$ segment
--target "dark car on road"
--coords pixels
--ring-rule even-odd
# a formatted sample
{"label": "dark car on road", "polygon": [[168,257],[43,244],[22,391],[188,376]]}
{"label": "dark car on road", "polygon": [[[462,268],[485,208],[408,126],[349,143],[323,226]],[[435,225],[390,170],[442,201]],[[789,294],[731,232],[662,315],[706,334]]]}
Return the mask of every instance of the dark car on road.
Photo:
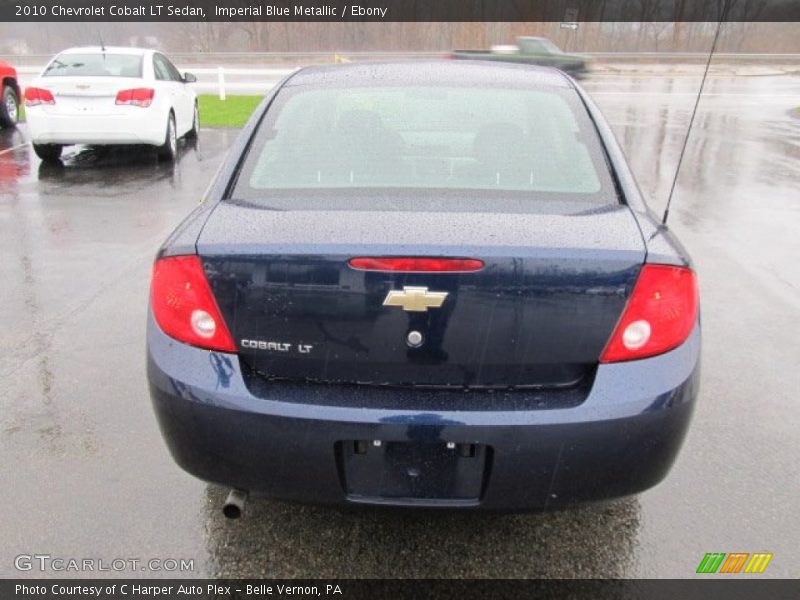
{"label": "dark car on road", "polygon": [[451,58],[466,60],[485,60],[554,67],[569,73],[574,77],[580,77],[588,73],[588,61],[586,57],[576,54],[565,53],[548,38],[529,36],[525,36],[516,38],[516,45],[497,45],[488,50],[456,50],[451,54]]}
{"label": "dark car on road", "polygon": [[13,67],[4,61],[0,59],[0,127],[14,127],[18,123],[19,117],[19,109],[20,89],[18,84],[17,73]]}
{"label": "dark car on road", "polygon": [[658,483],[672,466],[688,426],[698,388],[700,335],[697,281],[685,250],[649,211],[606,121],[588,96],[569,76],[552,69],[510,64],[443,60],[304,68],[288,77],[269,94],[241,133],[201,205],[172,234],[159,250],[153,270],[147,340],[148,376],[153,404],[164,438],[178,464],[197,477],[233,488],[229,514],[237,515],[247,492],[306,502],[516,510],[544,509],[637,493]]}

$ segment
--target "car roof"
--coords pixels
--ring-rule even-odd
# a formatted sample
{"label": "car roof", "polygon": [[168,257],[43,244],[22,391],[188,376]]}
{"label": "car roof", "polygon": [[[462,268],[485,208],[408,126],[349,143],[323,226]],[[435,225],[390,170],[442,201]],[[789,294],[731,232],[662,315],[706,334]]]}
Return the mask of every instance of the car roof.
{"label": "car roof", "polygon": [[409,85],[442,85],[499,86],[533,88],[540,87],[571,87],[570,80],[554,68],[492,61],[439,59],[435,60],[412,60],[356,63],[302,68],[286,81],[284,87],[305,86],[368,85],[394,84]]}
{"label": "car roof", "polygon": [[108,46],[104,47],[98,46],[84,46],[82,47],[75,47],[64,50],[58,54],[91,53],[102,53],[127,54],[144,56],[155,51],[149,49],[133,47],[128,47]]}

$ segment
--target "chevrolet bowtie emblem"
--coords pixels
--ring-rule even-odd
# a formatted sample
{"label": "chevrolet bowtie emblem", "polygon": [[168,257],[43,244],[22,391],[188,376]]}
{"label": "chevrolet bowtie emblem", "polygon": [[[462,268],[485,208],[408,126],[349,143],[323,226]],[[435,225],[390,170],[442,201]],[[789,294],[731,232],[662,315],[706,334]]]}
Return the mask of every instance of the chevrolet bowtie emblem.
{"label": "chevrolet bowtie emblem", "polygon": [[396,306],[410,312],[424,312],[431,308],[436,308],[441,307],[449,293],[447,292],[429,292],[427,287],[422,287],[404,286],[403,291],[395,290],[389,291],[383,302],[383,306]]}

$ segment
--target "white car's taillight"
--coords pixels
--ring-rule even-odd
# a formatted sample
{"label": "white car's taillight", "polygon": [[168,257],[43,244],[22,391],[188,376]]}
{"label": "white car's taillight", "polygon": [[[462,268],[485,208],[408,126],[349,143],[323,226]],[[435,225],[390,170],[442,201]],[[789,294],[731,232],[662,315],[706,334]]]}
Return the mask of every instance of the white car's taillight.
{"label": "white car's taillight", "polygon": [[55,99],[52,93],[47,89],[32,87],[28,87],[25,91],[25,104],[27,107],[31,107],[43,104],[51,105],[55,104]]}
{"label": "white car's taillight", "polygon": [[128,105],[140,107],[149,107],[152,103],[154,96],[154,89],[148,88],[137,88],[133,89],[122,90],[117,93],[115,104],[120,105]]}

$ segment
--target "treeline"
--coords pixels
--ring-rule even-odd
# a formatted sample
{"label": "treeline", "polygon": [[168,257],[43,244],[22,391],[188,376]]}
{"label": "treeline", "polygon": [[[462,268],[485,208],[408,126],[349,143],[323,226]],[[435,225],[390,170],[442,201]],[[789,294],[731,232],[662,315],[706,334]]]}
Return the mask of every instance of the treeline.
{"label": "treeline", "polygon": [[[251,22],[240,23],[0,23],[0,54],[51,54],[67,46],[98,43],[101,38],[106,45],[132,45],[155,46],[171,52],[239,52],[431,51],[435,52],[461,48],[485,48],[494,44],[509,44],[518,36],[533,35],[548,37],[565,50],[593,52],[699,52],[709,50],[716,23],[626,22],[581,23],[577,30],[562,29],[558,23],[501,23],[479,22],[425,23],[381,22],[367,23]],[[773,53],[800,53],[800,31],[797,23],[751,23],[725,23],[719,45],[720,52]]]}

